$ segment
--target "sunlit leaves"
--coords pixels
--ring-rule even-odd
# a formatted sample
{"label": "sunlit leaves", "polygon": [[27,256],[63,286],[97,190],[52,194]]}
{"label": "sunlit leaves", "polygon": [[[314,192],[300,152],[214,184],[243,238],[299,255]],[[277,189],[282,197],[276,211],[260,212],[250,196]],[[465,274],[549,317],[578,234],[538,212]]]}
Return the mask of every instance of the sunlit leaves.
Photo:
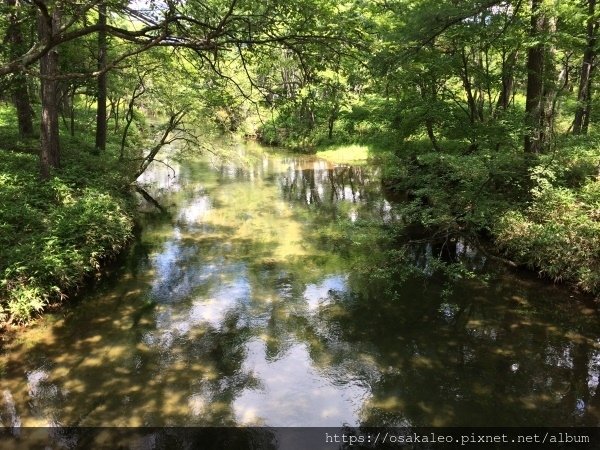
{"label": "sunlit leaves", "polygon": [[[67,152],[68,169],[52,177],[48,183],[40,185],[36,172],[36,164],[34,155],[24,155],[0,149],[2,156],[0,160],[0,313],[15,322],[27,321],[32,314],[40,311],[49,301],[60,299],[83,282],[85,277],[97,271],[103,259],[118,253],[131,237],[132,221],[123,204],[114,166],[113,174],[106,175],[99,171],[97,159],[86,161],[91,156],[79,155],[73,160],[71,151]],[[89,188],[79,188],[83,177]]]}

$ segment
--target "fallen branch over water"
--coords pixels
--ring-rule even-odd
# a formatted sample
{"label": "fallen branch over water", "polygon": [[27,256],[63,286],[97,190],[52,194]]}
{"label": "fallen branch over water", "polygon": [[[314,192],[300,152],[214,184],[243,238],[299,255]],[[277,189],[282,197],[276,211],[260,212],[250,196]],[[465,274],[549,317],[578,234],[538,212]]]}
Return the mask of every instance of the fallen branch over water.
{"label": "fallen branch over water", "polygon": [[143,188],[137,185],[136,184],[135,189],[136,191],[141,194],[143,198],[155,207],[164,214],[167,214],[167,210]]}

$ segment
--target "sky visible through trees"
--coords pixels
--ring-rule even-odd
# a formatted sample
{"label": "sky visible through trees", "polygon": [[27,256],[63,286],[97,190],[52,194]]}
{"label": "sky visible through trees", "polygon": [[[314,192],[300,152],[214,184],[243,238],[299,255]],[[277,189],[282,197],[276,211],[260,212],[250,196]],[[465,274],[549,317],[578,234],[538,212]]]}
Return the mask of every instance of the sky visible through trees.
{"label": "sky visible through trees", "polygon": [[[491,253],[513,265],[526,266],[551,279],[571,282],[581,290],[596,293],[600,285],[598,203],[600,164],[596,123],[597,1],[520,0],[420,1],[395,0],[378,2],[318,0],[253,2],[248,0],[128,1],[118,0],[2,0],[0,83],[5,114],[3,151],[27,153],[28,165],[5,157],[7,184],[29,179],[32,196],[41,195],[32,208],[42,217],[60,203],[85,191],[85,181],[65,184],[71,196],[55,193],[57,180],[86,178],[79,163],[107,165],[114,180],[100,179],[98,187],[122,190],[159,157],[162,147],[176,141],[199,150],[208,131],[197,126],[204,123],[214,132],[250,137],[306,153],[349,145],[362,146],[383,164],[383,183],[389,191],[402,196],[405,221],[449,238],[458,233],[468,233],[490,246]],[[2,267],[5,304],[43,304],[81,276],[67,272],[41,281],[44,267],[63,261],[61,244],[57,248],[57,259],[39,266],[35,276],[19,265],[22,257],[7,249]],[[18,234],[23,224],[4,208],[5,245],[14,249],[26,241],[30,251],[45,253],[37,232],[51,232],[42,218],[28,241]],[[128,220],[116,226],[115,252],[126,244]],[[20,308],[5,306],[5,317],[27,316],[27,307]],[[16,174],[15,167],[30,167],[37,154],[37,170]],[[93,252],[104,254],[106,242]]]}

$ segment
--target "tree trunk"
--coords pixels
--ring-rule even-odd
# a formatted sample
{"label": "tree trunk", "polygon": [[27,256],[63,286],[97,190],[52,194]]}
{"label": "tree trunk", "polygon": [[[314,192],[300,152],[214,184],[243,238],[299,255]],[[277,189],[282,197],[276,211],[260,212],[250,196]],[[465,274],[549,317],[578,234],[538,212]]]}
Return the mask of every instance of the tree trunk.
{"label": "tree trunk", "polygon": [[77,87],[73,86],[70,91],[69,96],[70,100],[69,102],[70,108],[69,112],[70,116],[70,134],[73,138],[75,135],[75,106],[74,104]]}
{"label": "tree trunk", "polygon": [[340,105],[336,102],[332,108],[329,115],[328,120],[328,138],[330,141],[333,137],[334,126],[339,114]]}
{"label": "tree trunk", "polygon": [[[21,137],[29,137],[33,135],[32,109],[29,96],[27,80],[24,74],[20,73],[16,73],[11,88],[12,99],[16,109],[19,133]],[[8,20],[7,38],[10,48],[10,59],[16,59],[27,50],[27,49],[18,15],[17,0],[5,0],[6,4],[10,9]]]}
{"label": "tree trunk", "polygon": [[[436,80],[432,77],[429,81],[430,86],[427,86],[425,82],[420,84],[421,98],[426,102],[430,102],[431,104],[435,104],[437,100],[436,84]],[[434,121],[429,111],[428,110],[425,114],[424,120],[427,134],[433,147],[436,152],[441,152],[441,149],[436,138],[434,130]],[[428,93],[430,97],[428,99]]]}
{"label": "tree trunk", "polygon": [[525,136],[524,149],[526,153],[538,153],[541,149],[541,136],[542,116],[543,112],[542,108],[544,59],[544,44],[538,41],[544,28],[545,17],[540,7],[543,0],[531,0],[531,17],[530,34],[532,38],[538,40],[536,44],[530,47],[528,51],[527,70],[528,74],[527,85],[525,110],[526,114],[526,125],[530,128]]}
{"label": "tree trunk", "polygon": [[115,109],[115,117],[114,115],[115,123],[115,132],[117,132],[119,128],[120,114],[120,108],[121,98],[117,99]]}
{"label": "tree trunk", "polygon": [[177,139],[176,137],[169,139],[169,135],[177,130],[177,128],[182,121],[186,113],[184,109],[170,114],[169,120],[159,142],[150,150],[149,154],[144,157],[140,166],[134,177],[134,180],[140,177],[154,160],[158,153],[164,146],[168,145]]}
{"label": "tree trunk", "polygon": [[[545,151],[549,149],[554,131],[555,113],[556,102],[560,93],[559,88],[559,83],[567,81],[568,71],[568,60],[562,72],[558,73],[556,67],[556,49],[552,43],[549,43],[544,46],[544,60],[543,79],[542,102],[542,108],[540,122],[540,151]],[[544,21],[544,32],[552,36],[556,34],[556,17],[546,17]]]}
{"label": "tree trunk", "polygon": [[596,0],[588,0],[587,38],[587,42],[583,57],[580,75],[580,79],[578,95],[578,105],[575,113],[575,117],[573,127],[573,134],[587,134],[591,105],[591,95],[592,77],[595,64],[596,52],[596,40],[597,24],[594,17],[595,13]]}
{"label": "tree trunk", "polygon": [[517,60],[517,51],[513,50],[503,61],[502,68],[502,86],[499,97],[497,102],[496,109],[507,110],[511,100],[514,87],[514,70]]}
{"label": "tree trunk", "polygon": [[463,66],[462,68],[461,77],[465,91],[468,106],[469,110],[469,119],[471,124],[475,123],[476,119],[479,115],[477,110],[477,106],[475,97],[474,97],[468,66],[468,59],[466,53],[466,51],[463,47],[461,54],[461,61]]}
{"label": "tree trunk", "polygon": [[[95,152],[99,153],[104,151],[106,147],[107,127],[107,73],[105,72],[98,77],[97,84],[97,104],[96,127]],[[98,7],[99,16],[98,23],[101,28],[98,34],[98,70],[101,71],[106,67],[107,55],[107,38],[106,34],[107,10],[105,2],[101,2]]]}
{"label": "tree trunk", "polygon": [[29,137],[33,136],[32,108],[30,102],[26,79],[21,73],[15,77],[12,95],[14,104],[16,109],[19,133],[20,137]]}
{"label": "tree trunk", "polygon": [[[41,108],[42,106],[41,121],[41,136],[40,134],[41,148],[40,155],[41,175],[43,179],[48,179],[52,168],[60,168],[59,126],[59,114],[57,90],[57,81],[54,77],[58,74],[58,53],[56,48],[53,48],[45,55],[40,60]],[[48,40],[52,36],[53,30],[59,27],[59,13],[55,9],[50,17],[45,17],[40,13],[38,20],[38,31],[40,38]]]}

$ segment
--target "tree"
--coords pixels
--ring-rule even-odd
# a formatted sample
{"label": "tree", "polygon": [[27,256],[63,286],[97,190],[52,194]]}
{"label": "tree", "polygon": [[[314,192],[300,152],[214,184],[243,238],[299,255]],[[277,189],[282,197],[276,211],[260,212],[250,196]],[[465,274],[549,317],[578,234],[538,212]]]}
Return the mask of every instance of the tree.
{"label": "tree", "polygon": [[554,117],[553,98],[555,94],[554,62],[552,57],[554,53],[553,45],[547,41],[549,37],[556,29],[556,18],[549,15],[548,7],[543,0],[531,0],[530,37],[533,43],[528,49],[527,68],[527,83],[525,112],[528,131],[525,136],[524,149],[527,154],[538,154],[548,147]]}
{"label": "tree", "polygon": [[[11,91],[13,102],[16,107],[19,132],[20,136],[24,137],[33,136],[32,110],[26,76],[22,73],[16,73],[13,78]],[[25,49],[25,40],[23,35],[22,24],[23,17],[21,4],[14,0],[4,0],[8,8],[8,16],[9,24],[6,33],[6,40],[9,44],[9,53],[11,59],[17,58]]]}
{"label": "tree", "polygon": [[580,73],[579,86],[577,99],[578,103],[573,124],[573,134],[587,134],[589,124],[591,108],[591,94],[593,74],[595,68],[598,22],[595,14],[596,0],[587,0],[588,16],[586,22],[586,43]]}
{"label": "tree", "polygon": [[[41,57],[39,74],[41,82],[41,128],[40,141],[41,145],[40,156],[40,171],[43,179],[49,179],[51,169],[60,167],[59,129],[57,79],[58,71],[58,51],[55,47]],[[52,11],[41,9],[38,18],[38,33],[41,41],[49,40],[60,26],[60,14],[57,7]]]}
{"label": "tree", "polygon": [[517,64],[518,54],[518,50],[511,50],[509,54],[503,53],[501,58],[502,64],[501,79],[502,85],[498,99],[497,106],[497,110],[507,110],[513,96],[515,76],[514,75],[515,67]]}
{"label": "tree", "polygon": [[98,32],[98,72],[100,73],[97,80],[97,103],[96,126],[95,151],[99,153],[104,151],[106,147],[107,131],[107,78],[108,74],[105,70],[107,62],[107,37],[106,33],[107,15],[107,9],[106,2],[102,1],[98,6],[98,24],[100,28]]}
{"label": "tree", "polygon": [[[105,144],[106,109],[105,94],[105,75],[127,59],[157,46],[186,50],[188,57],[192,56],[204,63],[204,69],[220,73],[218,59],[236,49],[245,52],[259,46],[284,45],[294,48],[318,41],[329,47],[343,41],[336,30],[332,31],[315,19],[314,11],[319,11],[326,2],[314,1],[299,5],[291,5],[283,1],[261,6],[246,0],[209,0],[201,2],[180,2],[169,0],[162,3],[151,3],[148,7],[134,6],[124,2],[111,2],[111,20],[106,13],[107,3],[96,0],[89,0],[76,4],[66,1],[34,0],[27,6],[40,17],[38,39],[28,50],[17,56],[13,55],[0,63],[0,76],[12,73],[31,72],[30,67],[39,60],[42,89],[42,122],[41,155],[42,177],[47,178],[50,168],[59,166],[58,130],[56,81],[63,79],[100,77],[98,93],[99,106],[96,149],[101,150]],[[83,73],[57,73],[58,49],[61,45],[98,32],[99,54],[97,70]],[[106,61],[105,40],[110,35],[119,43],[126,42],[132,44],[110,61]],[[91,25],[87,17],[92,10],[98,10],[99,20]],[[59,14],[63,19],[62,24],[58,19]]]}

